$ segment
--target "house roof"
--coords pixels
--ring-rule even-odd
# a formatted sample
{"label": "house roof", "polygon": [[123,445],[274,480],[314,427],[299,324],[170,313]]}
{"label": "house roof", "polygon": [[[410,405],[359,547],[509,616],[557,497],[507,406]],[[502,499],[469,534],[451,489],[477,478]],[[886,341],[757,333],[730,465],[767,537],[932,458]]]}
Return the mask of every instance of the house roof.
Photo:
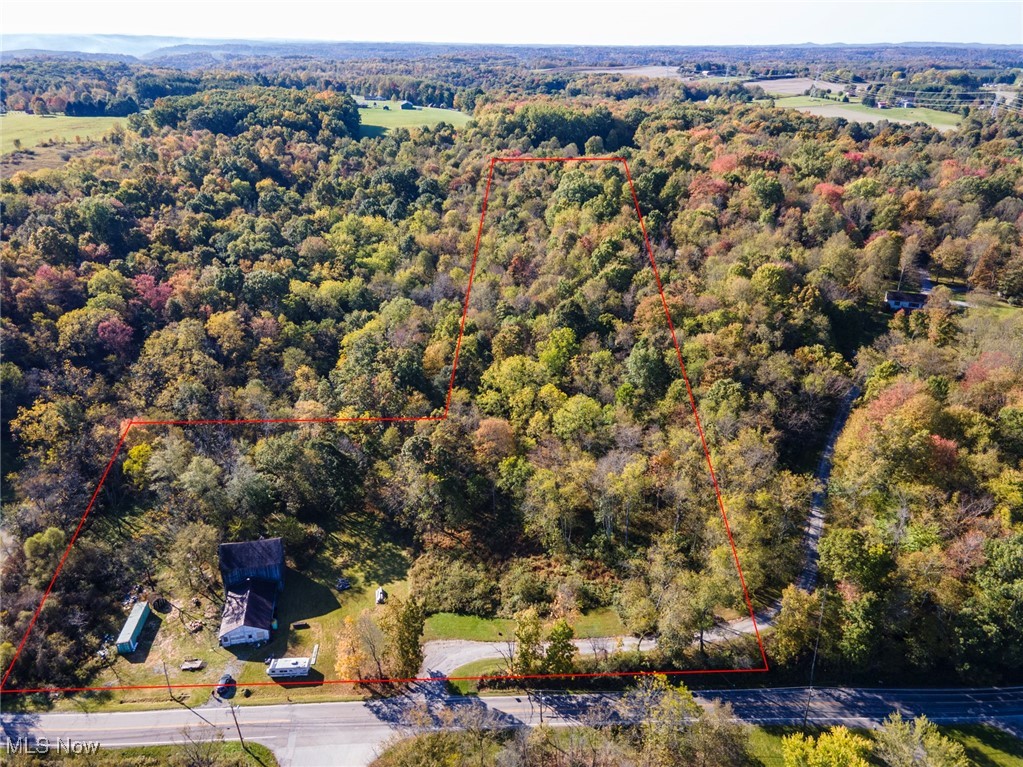
{"label": "house roof", "polygon": [[274,566],[283,566],[284,560],[284,549],[281,537],[253,541],[230,543],[223,543],[219,545],[220,567],[222,571],[230,571],[246,569],[259,569]]}
{"label": "house roof", "polygon": [[248,579],[244,583],[227,590],[221,625],[218,636],[221,638],[232,631],[243,626],[271,631],[276,595],[276,585],[268,581]]}
{"label": "house roof", "polygon": [[924,303],[928,298],[927,294],[911,292],[891,291],[887,291],[885,297],[885,301]]}

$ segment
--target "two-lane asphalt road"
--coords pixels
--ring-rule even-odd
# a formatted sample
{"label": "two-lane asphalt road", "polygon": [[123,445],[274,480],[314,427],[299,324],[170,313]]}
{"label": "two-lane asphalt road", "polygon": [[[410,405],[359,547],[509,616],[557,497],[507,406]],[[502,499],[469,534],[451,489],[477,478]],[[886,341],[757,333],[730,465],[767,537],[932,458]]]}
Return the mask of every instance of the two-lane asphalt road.
{"label": "two-lane asphalt road", "polygon": [[[544,722],[559,727],[600,716],[616,699],[618,694],[505,696],[470,698],[442,695],[439,686],[423,686],[418,694],[365,702],[248,706],[236,709],[242,736],[272,748],[283,767],[360,767],[372,761],[389,739],[433,722],[441,723],[444,711],[481,716],[493,727],[526,727]],[[909,717],[924,713],[937,723],[986,722],[1023,734],[1023,688],[929,689],[898,690],[826,688],[813,691],[807,721],[822,725],[872,726],[897,709]],[[2,714],[3,735],[17,741],[18,737],[99,741],[105,747],[181,742],[185,727],[201,732],[215,726],[229,740],[237,740],[234,722],[227,707],[205,707],[193,712],[181,708],[146,712],[33,714]],[[696,698],[705,704],[714,699],[730,702],[738,718],[754,724],[801,724],[808,695],[806,688],[699,691]]]}

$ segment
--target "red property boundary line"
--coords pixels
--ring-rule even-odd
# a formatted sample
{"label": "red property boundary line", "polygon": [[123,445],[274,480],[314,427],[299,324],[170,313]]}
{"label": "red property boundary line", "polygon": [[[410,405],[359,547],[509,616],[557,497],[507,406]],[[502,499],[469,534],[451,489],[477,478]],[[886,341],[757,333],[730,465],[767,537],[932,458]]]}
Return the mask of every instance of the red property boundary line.
{"label": "red property boundary line", "polygon": [[448,417],[484,225],[495,169],[498,164],[603,162],[620,163],[623,167],[643,236],[644,244],[655,279],[702,447],[717,503],[723,522],[763,664],[756,668],[582,673],[566,674],[496,675],[460,677],[425,677],[349,680],[330,680],[283,682],[274,680],[245,683],[248,687],[265,686],[301,687],[335,684],[432,682],[445,680],[456,681],[566,679],[640,676],[662,674],[675,676],[705,674],[752,673],[769,671],[767,658],[712,461],[704,430],[698,414],[695,398],[673,324],[629,165],[624,157],[524,157],[491,157],[489,168],[452,368],[443,414],[434,416],[242,419],[152,420],[131,419],[122,428],[119,439],[77,526],[33,615],[0,684],[0,693],[15,694],[129,690],[214,688],[215,683],[102,686],[5,689],[7,681],[86,521],[131,429],[137,426],[177,426],[360,422],[373,423],[442,421]]}

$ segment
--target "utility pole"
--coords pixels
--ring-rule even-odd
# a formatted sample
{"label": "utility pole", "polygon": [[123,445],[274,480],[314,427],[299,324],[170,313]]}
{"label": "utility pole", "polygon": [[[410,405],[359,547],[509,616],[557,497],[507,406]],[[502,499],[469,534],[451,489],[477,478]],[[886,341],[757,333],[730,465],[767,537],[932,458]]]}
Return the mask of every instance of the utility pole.
{"label": "utility pole", "polygon": [[809,688],[802,723],[802,729],[805,733],[809,709],[813,693],[814,683],[815,669],[819,646],[823,619],[826,604],[827,590],[826,585],[821,591],[821,606],[820,610],[816,637],[810,673]]}
{"label": "utility pole", "polygon": [[165,660],[162,664],[168,691],[169,698],[174,701],[178,702],[176,697],[173,695]]}
{"label": "utility pole", "polygon": [[239,723],[237,719],[236,712],[237,707],[233,704],[229,706],[236,728],[239,740],[244,750],[249,751],[245,743],[241,732]]}
{"label": "utility pole", "polygon": [[211,722],[186,703],[184,701],[184,697],[178,697],[173,694],[165,661],[162,661],[163,668],[169,696],[172,701],[184,707],[203,721],[212,727],[215,727]]}

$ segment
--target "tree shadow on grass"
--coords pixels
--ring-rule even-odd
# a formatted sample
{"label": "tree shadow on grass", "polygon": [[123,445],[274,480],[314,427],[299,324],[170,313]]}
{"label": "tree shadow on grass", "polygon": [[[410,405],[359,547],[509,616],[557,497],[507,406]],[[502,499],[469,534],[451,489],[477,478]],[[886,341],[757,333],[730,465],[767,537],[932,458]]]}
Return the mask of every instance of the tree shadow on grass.
{"label": "tree shadow on grass", "polygon": [[983,742],[985,746],[1016,758],[1023,757],[1023,741],[1008,733],[990,726],[977,725],[965,727],[954,727],[944,733],[961,742],[972,765],[980,767],[995,767],[1009,762],[1005,761],[997,761],[976,747],[964,742],[966,738],[974,737]]}
{"label": "tree shadow on grass", "polygon": [[410,564],[407,556],[403,550],[393,543],[388,542],[378,546],[375,550],[368,552],[366,557],[360,564],[367,583],[383,584],[404,579],[407,574]]}
{"label": "tree shadow on grass", "polygon": [[322,686],[325,679],[324,674],[314,668],[310,672],[307,676],[299,678],[276,678],[268,677],[269,680],[277,683],[279,687],[289,690],[300,690],[309,688]]}
{"label": "tree shadow on grass", "polygon": [[[346,562],[346,566],[361,571],[365,585],[374,584],[384,584],[404,579],[410,566],[401,532],[391,529],[386,520],[369,508],[348,516],[343,532],[333,534],[332,550]],[[328,580],[338,575],[334,562],[330,562],[330,573],[318,569],[316,574]]]}
{"label": "tree shadow on grass", "polygon": [[285,590],[279,595],[277,611],[280,629],[286,629],[293,623],[319,617],[330,613],[340,608],[340,604],[330,588],[300,572],[288,569],[285,576]]}
{"label": "tree shadow on grass", "polygon": [[360,125],[359,132],[359,138],[375,138],[383,136],[387,133],[387,128],[380,126]]}

